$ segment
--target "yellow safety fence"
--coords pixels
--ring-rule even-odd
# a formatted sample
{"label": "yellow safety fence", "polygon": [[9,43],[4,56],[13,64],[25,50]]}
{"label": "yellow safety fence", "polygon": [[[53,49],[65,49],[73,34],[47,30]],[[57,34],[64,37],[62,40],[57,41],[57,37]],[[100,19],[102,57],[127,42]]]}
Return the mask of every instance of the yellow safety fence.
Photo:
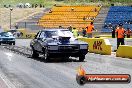
{"label": "yellow safety fence", "polygon": [[89,51],[90,53],[94,53],[106,55],[111,55],[111,50],[112,52],[111,45],[108,39],[96,38],[87,38],[81,37],[83,38],[77,38],[80,40],[87,42],[89,45]]}
{"label": "yellow safety fence", "polygon": [[13,34],[16,38],[25,39],[33,39],[37,33],[30,33],[25,30],[27,29],[19,29],[15,30],[4,30],[5,32],[9,31],[7,32],[12,32]]}
{"label": "yellow safety fence", "polygon": [[128,45],[120,45],[118,49],[117,50],[116,55],[117,57],[130,58],[132,59],[132,46]]}

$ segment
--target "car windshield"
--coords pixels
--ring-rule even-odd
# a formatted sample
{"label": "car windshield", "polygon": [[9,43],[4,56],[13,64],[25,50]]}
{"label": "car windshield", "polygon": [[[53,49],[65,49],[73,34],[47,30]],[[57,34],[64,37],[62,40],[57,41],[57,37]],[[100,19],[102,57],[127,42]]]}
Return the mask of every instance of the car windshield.
{"label": "car windshield", "polygon": [[71,34],[73,33],[68,30],[60,30],[58,31],[45,31],[45,37],[48,38],[53,38],[53,36],[62,36],[74,38],[73,34]]}
{"label": "car windshield", "polygon": [[12,33],[8,32],[2,32],[1,31],[0,36],[13,36]]}
{"label": "car windshield", "polygon": [[52,38],[54,36],[58,36],[58,35],[57,31],[46,31],[45,34],[46,38]]}
{"label": "car windshield", "polygon": [[59,36],[64,36],[74,38],[73,34],[71,34],[73,33],[68,30],[61,30],[60,32],[59,30],[59,34],[58,32]]}

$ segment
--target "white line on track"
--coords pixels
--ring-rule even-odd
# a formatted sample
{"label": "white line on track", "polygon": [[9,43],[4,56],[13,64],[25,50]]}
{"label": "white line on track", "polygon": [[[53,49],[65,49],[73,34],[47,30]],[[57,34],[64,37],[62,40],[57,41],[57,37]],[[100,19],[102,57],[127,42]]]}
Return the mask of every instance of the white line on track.
{"label": "white line on track", "polygon": [[0,76],[1,78],[4,82],[8,88],[16,88],[7,78],[2,72],[0,72]]}
{"label": "white line on track", "polygon": [[7,59],[10,61],[12,61],[13,53],[5,52],[6,56],[7,54]]}

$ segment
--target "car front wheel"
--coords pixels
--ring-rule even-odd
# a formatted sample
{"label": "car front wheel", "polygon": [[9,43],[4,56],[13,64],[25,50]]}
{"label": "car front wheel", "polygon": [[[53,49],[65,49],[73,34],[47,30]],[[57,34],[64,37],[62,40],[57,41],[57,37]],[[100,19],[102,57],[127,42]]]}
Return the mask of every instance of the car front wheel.
{"label": "car front wheel", "polygon": [[45,48],[44,51],[44,58],[47,62],[50,61],[50,60],[47,48]]}
{"label": "car front wheel", "polygon": [[15,45],[15,42],[11,43],[14,45]]}
{"label": "car front wheel", "polygon": [[35,58],[39,57],[39,55],[33,48],[32,50],[32,57]]}

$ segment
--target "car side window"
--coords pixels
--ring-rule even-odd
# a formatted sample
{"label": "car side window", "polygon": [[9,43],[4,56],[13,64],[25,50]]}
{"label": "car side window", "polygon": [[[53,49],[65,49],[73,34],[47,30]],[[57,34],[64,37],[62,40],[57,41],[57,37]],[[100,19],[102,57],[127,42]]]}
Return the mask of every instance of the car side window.
{"label": "car side window", "polygon": [[39,38],[41,32],[38,32],[36,38],[36,39]]}
{"label": "car side window", "polygon": [[38,37],[41,38],[45,38],[45,32],[41,32],[40,36]]}

